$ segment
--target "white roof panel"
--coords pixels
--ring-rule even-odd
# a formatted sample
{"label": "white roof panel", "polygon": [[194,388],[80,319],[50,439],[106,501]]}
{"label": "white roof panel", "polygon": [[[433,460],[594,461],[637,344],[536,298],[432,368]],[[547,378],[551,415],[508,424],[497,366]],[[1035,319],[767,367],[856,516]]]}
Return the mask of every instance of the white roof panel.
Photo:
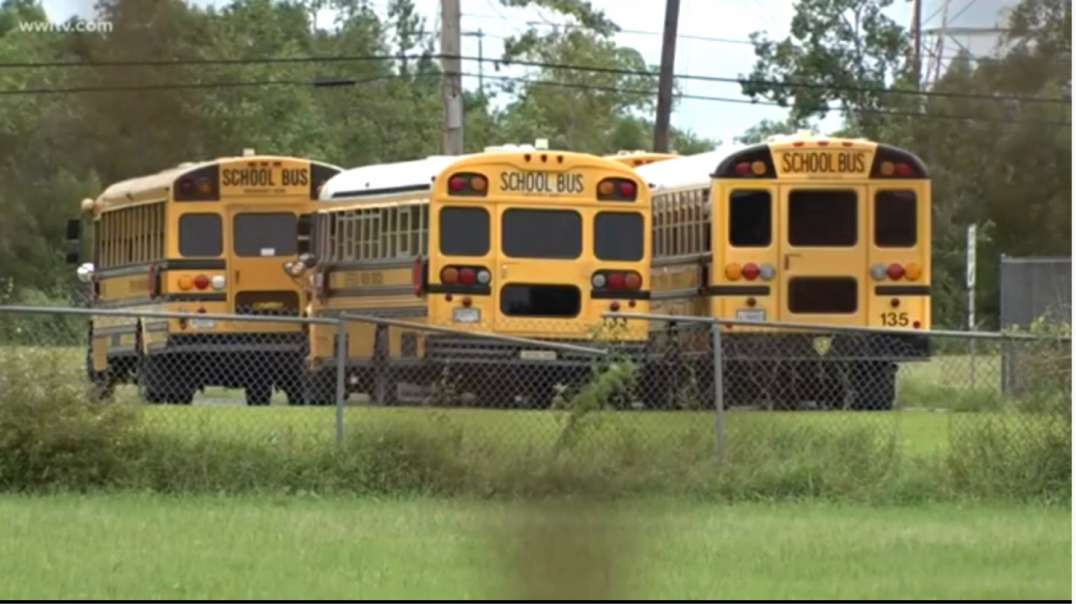
{"label": "white roof panel", "polygon": [[697,186],[708,186],[710,182],[710,176],[723,159],[734,152],[742,149],[742,146],[723,146],[715,150],[693,155],[651,163],[636,168],[637,173],[652,187],[652,192],[659,192],[666,189],[676,189]]}
{"label": "white roof panel", "polygon": [[428,190],[433,180],[443,169],[464,156],[431,156],[423,159],[363,166],[343,171],[328,180],[322,188],[320,195],[322,201],[336,201],[348,199],[352,197],[375,198],[384,195],[396,194],[410,190],[419,192],[424,187]]}

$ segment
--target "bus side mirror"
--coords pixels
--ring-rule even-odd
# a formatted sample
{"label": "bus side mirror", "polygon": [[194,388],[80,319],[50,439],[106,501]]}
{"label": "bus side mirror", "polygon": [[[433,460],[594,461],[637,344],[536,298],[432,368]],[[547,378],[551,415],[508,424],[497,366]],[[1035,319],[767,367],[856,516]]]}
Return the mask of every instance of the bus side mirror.
{"label": "bus side mirror", "polygon": [[81,219],[69,219],[66,224],[66,233],[65,262],[72,265],[78,263],[80,258]]}
{"label": "bus side mirror", "polygon": [[81,239],[81,219],[68,219],[66,226],[66,239],[69,241],[77,241]]}
{"label": "bus side mirror", "polygon": [[312,215],[308,214],[303,214],[298,217],[297,230],[297,252],[300,256],[309,254],[312,247],[312,240],[311,236],[312,228]]}

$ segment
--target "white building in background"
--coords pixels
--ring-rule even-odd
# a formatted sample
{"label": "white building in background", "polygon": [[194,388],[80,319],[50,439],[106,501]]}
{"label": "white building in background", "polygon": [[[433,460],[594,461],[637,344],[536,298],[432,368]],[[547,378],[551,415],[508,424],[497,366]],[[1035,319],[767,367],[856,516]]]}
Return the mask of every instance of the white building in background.
{"label": "white building in background", "polygon": [[1002,45],[1003,35],[1009,25],[1009,17],[1013,9],[1019,4],[1019,0],[922,0],[922,75],[928,85],[941,77],[948,68],[950,61],[966,50],[974,58],[982,59],[999,57],[1005,51]]}

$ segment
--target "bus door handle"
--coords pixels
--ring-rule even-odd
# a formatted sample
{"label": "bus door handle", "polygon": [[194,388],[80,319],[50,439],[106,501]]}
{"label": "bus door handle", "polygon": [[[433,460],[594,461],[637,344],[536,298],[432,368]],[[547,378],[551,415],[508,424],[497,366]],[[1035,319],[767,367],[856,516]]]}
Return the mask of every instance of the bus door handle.
{"label": "bus door handle", "polygon": [[234,271],[234,285],[237,286],[239,285],[239,281],[240,271],[236,268]]}
{"label": "bus door handle", "polygon": [[790,258],[794,257],[798,257],[801,255],[797,253],[786,253],[784,256],[784,270],[790,270]]}

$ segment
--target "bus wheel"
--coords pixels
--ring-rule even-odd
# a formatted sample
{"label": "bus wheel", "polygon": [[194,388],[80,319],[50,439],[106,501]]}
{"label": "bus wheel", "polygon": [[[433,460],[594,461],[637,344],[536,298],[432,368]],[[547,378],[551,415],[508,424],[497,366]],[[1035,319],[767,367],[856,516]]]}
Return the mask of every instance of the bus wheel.
{"label": "bus wheel", "polygon": [[397,382],[394,372],[386,368],[384,368],[376,373],[373,383],[371,398],[375,405],[390,406],[397,404]]}
{"label": "bus wheel", "polygon": [[322,370],[307,374],[303,387],[305,394],[304,398],[307,405],[317,405],[326,406],[335,404],[336,393],[335,370]]}
{"label": "bus wheel", "polygon": [[853,401],[853,408],[859,410],[892,410],[895,398],[895,381],[897,366],[894,362],[881,361],[860,363],[856,364],[851,370],[850,380],[855,390],[855,397]]}
{"label": "bus wheel", "polygon": [[139,393],[146,402],[153,404],[163,403],[170,404],[183,404],[188,405],[192,403],[195,387],[191,385],[180,384],[178,374],[173,370],[174,362],[170,358],[143,357],[140,364],[139,375]]}
{"label": "bus wheel", "polygon": [[278,386],[285,392],[287,399],[288,406],[301,406],[306,404],[306,399],[303,385],[300,380],[293,379],[289,379]]}
{"label": "bus wheel", "polygon": [[247,406],[266,406],[270,404],[272,393],[272,385],[261,381],[257,381],[249,384],[245,388],[245,397]]}

